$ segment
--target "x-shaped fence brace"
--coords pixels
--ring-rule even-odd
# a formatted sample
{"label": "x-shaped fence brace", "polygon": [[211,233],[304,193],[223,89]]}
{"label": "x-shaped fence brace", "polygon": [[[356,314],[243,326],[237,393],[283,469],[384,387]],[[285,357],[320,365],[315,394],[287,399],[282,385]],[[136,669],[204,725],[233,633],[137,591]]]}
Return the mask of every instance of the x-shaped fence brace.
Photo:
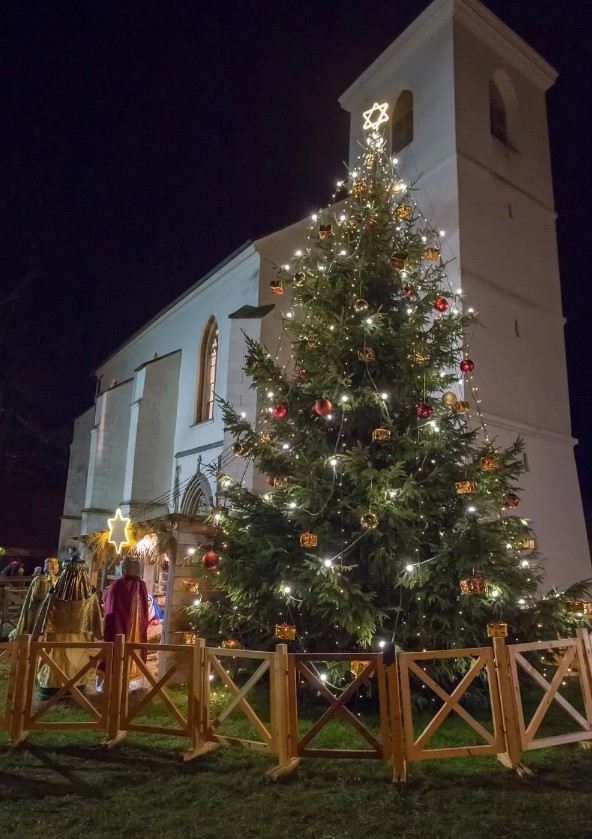
{"label": "x-shaped fence brace", "polygon": [[[214,653],[208,650],[207,654],[209,662],[233,695],[231,702],[210,722],[207,733],[207,737],[213,737],[227,743],[242,744],[247,744],[254,748],[269,748],[272,743],[272,734],[258,716],[245,697],[270,668],[270,660],[266,658],[248,680],[241,688],[237,686],[228,672]],[[230,715],[239,706],[247,718],[259,733],[264,743],[259,744],[255,741],[221,735],[216,735],[216,730]]]}

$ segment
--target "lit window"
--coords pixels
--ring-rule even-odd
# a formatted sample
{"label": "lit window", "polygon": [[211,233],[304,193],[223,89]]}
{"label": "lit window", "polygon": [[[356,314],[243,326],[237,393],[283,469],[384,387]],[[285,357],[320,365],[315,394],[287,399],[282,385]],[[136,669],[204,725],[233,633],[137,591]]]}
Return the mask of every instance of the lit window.
{"label": "lit window", "polygon": [[497,139],[506,144],[508,143],[507,123],[507,117],[505,104],[499,89],[495,82],[490,81],[489,88],[490,128],[491,134]]}
{"label": "lit window", "polygon": [[200,359],[200,368],[198,382],[196,413],[195,422],[203,422],[214,418],[216,377],[218,355],[219,333],[216,321],[212,316],[205,328],[201,346]]}
{"label": "lit window", "polygon": [[394,155],[410,144],[413,139],[413,93],[408,90],[404,90],[400,95],[397,101],[393,112],[392,121],[392,152]]}

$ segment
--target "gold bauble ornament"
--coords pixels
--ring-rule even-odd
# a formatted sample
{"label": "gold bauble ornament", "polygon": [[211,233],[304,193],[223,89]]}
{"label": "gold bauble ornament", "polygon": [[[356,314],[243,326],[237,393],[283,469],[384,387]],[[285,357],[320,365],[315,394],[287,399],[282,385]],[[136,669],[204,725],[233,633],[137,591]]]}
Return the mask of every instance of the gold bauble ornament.
{"label": "gold bauble ornament", "polygon": [[359,298],[354,302],[353,307],[354,311],[359,314],[363,313],[367,311],[369,307],[369,305],[367,301],[361,298]]}
{"label": "gold bauble ornament", "polygon": [[442,403],[449,407],[453,407],[457,404],[458,400],[456,394],[451,391],[447,391],[442,394],[441,399]]}
{"label": "gold bauble ornament", "polygon": [[242,441],[237,441],[233,446],[233,451],[234,455],[241,457],[246,455],[248,452],[248,448],[246,444]]}
{"label": "gold bauble ornament", "polygon": [[378,517],[373,511],[368,511],[361,516],[360,520],[360,524],[366,529],[374,529],[378,527],[379,521]]}

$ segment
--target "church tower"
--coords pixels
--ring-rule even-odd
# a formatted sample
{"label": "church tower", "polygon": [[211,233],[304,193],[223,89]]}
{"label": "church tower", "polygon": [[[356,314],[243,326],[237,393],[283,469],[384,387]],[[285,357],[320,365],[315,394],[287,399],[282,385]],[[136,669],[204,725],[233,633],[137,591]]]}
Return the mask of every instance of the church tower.
{"label": "church tower", "polygon": [[477,0],[436,0],[413,23],[345,92],[339,102],[351,115],[350,161],[356,164],[362,140],[362,112],[376,102],[390,102],[392,150],[408,183],[418,182],[415,195],[419,210],[445,233],[441,247],[453,289],[462,288],[466,306],[474,308],[482,325],[470,337],[470,356],[476,364],[472,383],[477,390],[464,396],[474,404],[479,399],[490,437],[507,446],[520,435],[526,443],[522,498],[518,513],[532,521],[540,552],[546,560],[546,587],[563,587],[592,574],[571,433],[560,286],[545,95],[557,77],[554,69]]}

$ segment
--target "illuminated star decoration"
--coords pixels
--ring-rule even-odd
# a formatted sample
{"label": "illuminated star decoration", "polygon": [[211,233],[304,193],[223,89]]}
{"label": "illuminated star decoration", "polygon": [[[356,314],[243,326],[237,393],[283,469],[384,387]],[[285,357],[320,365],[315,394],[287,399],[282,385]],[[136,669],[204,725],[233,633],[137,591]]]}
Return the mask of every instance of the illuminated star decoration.
{"label": "illuminated star decoration", "polygon": [[381,104],[376,103],[368,110],[363,113],[364,120],[363,129],[366,130],[377,130],[381,124],[388,121],[389,117],[387,115],[388,103],[383,103]]}
{"label": "illuminated star decoration", "polygon": [[120,554],[122,546],[130,545],[128,529],[130,524],[130,518],[123,517],[120,508],[118,508],[113,518],[108,519],[109,533],[108,543],[113,544],[117,554]]}

